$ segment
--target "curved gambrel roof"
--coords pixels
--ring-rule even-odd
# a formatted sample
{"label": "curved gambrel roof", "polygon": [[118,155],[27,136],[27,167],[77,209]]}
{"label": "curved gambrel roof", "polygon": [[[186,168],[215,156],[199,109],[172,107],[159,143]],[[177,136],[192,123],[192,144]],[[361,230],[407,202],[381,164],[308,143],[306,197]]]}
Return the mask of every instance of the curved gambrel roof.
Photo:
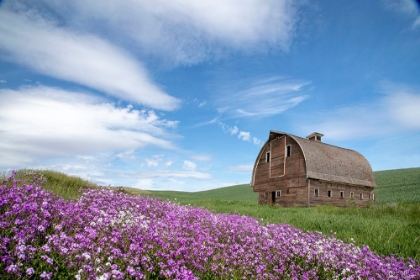
{"label": "curved gambrel roof", "polygon": [[[370,165],[366,158],[356,151],[335,146],[317,141],[313,141],[293,135],[278,131],[270,131],[270,135],[266,144],[279,135],[286,135],[295,140],[302,150],[305,160],[307,178],[343,183],[348,184],[375,187],[374,176]],[[260,153],[254,166],[251,183],[253,183],[257,163],[261,153]]]}

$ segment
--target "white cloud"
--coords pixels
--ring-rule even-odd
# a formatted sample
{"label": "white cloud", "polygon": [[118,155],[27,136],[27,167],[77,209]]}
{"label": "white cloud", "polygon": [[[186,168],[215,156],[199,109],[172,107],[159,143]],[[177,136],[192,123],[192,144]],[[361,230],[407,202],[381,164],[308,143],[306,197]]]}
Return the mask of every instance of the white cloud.
{"label": "white cloud", "polygon": [[236,126],[234,126],[232,127],[222,122],[219,122],[219,125],[225,133],[230,133],[232,135],[236,135],[239,131],[238,127]]}
{"label": "white cloud", "polygon": [[[154,55],[158,57],[164,57],[175,63],[181,63],[190,64],[199,62],[211,57],[219,56],[231,50],[258,51],[263,51],[269,48],[273,48],[287,51],[294,36],[296,23],[298,19],[298,5],[295,1],[287,0],[282,1],[272,0],[265,1],[251,0],[246,1],[238,0],[225,1],[221,0],[205,0],[197,1],[193,0],[177,1],[166,0],[146,1],[126,1],[122,3],[118,1],[94,1],[88,4],[83,0],[65,1],[37,1],[37,5],[23,0],[19,3],[25,3],[27,7],[41,9],[44,13],[52,10],[68,25],[91,32],[102,32],[109,36],[115,36],[119,41],[128,42],[143,51],[147,55]],[[42,3],[48,8],[42,8]],[[14,5],[10,0],[9,5]]]}
{"label": "white cloud", "polygon": [[261,144],[261,140],[255,137],[253,137],[253,143],[256,145],[260,145]]}
{"label": "white cloud", "polygon": [[228,133],[232,135],[238,135],[238,139],[240,139],[244,141],[251,141],[252,138],[252,144],[259,145],[261,142],[261,140],[255,137],[251,137],[251,133],[249,132],[240,131],[238,127],[236,126],[230,126],[224,123],[219,121],[218,124],[222,129],[225,133]]}
{"label": "white cloud", "polygon": [[148,167],[157,167],[159,163],[160,162],[156,159],[147,159],[146,158],[145,163]]}
{"label": "white cloud", "polygon": [[191,172],[195,171],[196,167],[196,164],[190,161],[186,160],[185,160],[183,164],[183,169],[187,171],[193,171]]}
{"label": "white cloud", "polygon": [[193,154],[195,155],[191,155],[191,158],[195,160],[202,161],[210,161],[212,157],[210,155],[200,154]]}
{"label": "white cloud", "polygon": [[207,103],[208,102],[204,101],[200,103],[199,103],[198,107],[200,108],[205,106]]}
{"label": "white cloud", "polygon": [[254,165],[252,164],[247,164],[245,165],[240,165],[232,166],[228,166],[228,170],[236,172],[245,173],[247,173],[252,172]]}
{"label": "white cloud", "polygon": [[363,103],[352,106],[343,107],[325,112],[312,114],[310,119],[302,119],[297,123],[302,133],[309,133],[313,131],[318,131],[325,134],[325,138],[334,140],[357,139],[380,137],[404,131],[416,131],[420,130],[420,89],[398,84],[388,82],[384,82],[379,86],[382,93],[379,99],[368,104]]}
{"label": "white cloud", "polygon": [[[93,156],[92,156],[81,155],[77,156],[77,158],[82,160],[87,163],[88,163],[92,162],[96,160],[97,159]],[[117,156],[118,158],[118,155]]]}
{"label": "white cloud", "polygon": [[117,154],[116,155],[115,157],[121,159],[125,159],[132,160],[136,159],[136,156],[134,154],[134,150],[126,150],[128,151],[124,151]]}
{"label": "white cloud", "polygon": [[387,109],[392,119],[404,128],[411,129],[420,129],[420,88],[416,89],[413,89],[407,86],[403,85],[386,82],[382,83],[382,88],[386,95],[384,102]]}
{"label": "white cloud", "polygon": [[240,131],[238,135],[238,138],[243,140],[244,141],[249,141],[251,138],[250,132],[248,132]]}
{"label": "white cloud", "polygon": [[45,87],[31,87],[17,90],[0,89],[0,102],[2,108],[0,112],[0,124],[2,137],[0,137],[0,165],[8,167],[30,163],[36,158],[69,155],[75,154],[86,155],[107,151],[120,150],[132,150],[150,146],[155,146],[168,149],[173,149],[174,145],[163,137],[170,137],[165,129],[174,124],[169,121],[160,118],[151,110],[134,110],[131,106],[125,107],[118,107],[101,99],[86,94]]}
{"label": "white cloud", "polygon": [[419,27],[420,25],[420,14],[419,16],[420,9],[420,5],[418,1],[412,0],[383,0],[385,7],[389,9],[412,18],[414,18],[414,23],[413,21],[412,27],[413,29]]}
{"label": "white cloud", "polygon": [[279,114],[298,105],[303,101],[309,97],[305,94],[306,88],[309,84],[308,82],[290,79],[286,79],[279,77],[274,77],[251,82],[241,83],[240,87],[224,89],[217,98],[216,103],[224,110],[220,111],[231,118],[250,117],[255,118],[262,117],[267,117]]}
{"label": "white cloud", "polygon": [[157,109],[168,110],[174,110],[179,106],[180,101],[164,92],[150,80],[144,67],[132,56],[125,51],[98,37],[81,32],[77,32],[65,29],[41,18],[38,14],[32,15],[15,13],[3,8],[0,12],[0,49],[7,53],[8,59],[26,66],[43,74],[83,85],[122,99],[131,101]]}
{"label": "white cloud", "polygon": [[138,178],[142,179],[153,178],[181,178],[202,179],[209,179],[213,176],[209,175],[211,174],[193,171],[164,171],[160,172],[148,172],[128,173],[119,175],[122,177],[129,178]]}
{"label": "white cloud", "polygon": [[148,179],[138,179],[136,183],[134,185],[135,188],[137,188],[145,190],[149,190],[153,188],[154,184],[153,185],[153,180],[150,178],[146,178]]}
{"label": "white cloud", "polygon": [[237,134],[239,130],[237,126],[233,126],[235,127],[231,128],[230,133],[233,135]]}
{"label": "white cloud", "polygon": [[0,83],[6,83],[6,80],[0,80]]}
{"label": "white cloud", "polygon": [[162,163],[163,159],[163,155],[161,154],[157,155],[155,155],[150,158],[146,158],[142,164],[141,165],[141,166],[156,167],[160,165]]}

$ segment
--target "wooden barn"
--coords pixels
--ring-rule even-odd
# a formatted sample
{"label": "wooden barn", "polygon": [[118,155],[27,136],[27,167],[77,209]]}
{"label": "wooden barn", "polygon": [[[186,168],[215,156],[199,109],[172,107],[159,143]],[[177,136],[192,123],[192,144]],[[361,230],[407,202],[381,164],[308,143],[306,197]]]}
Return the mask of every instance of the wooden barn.
{"label": "wooden barn", "polygon": [[258,200],[259,204],[279,205],[284,207],[325,205],[346,206],[355,205],[365,208],[375,200],[373,191],[375,186],[374,177],[370,164],[361,154],[355,151],[327,144],[321,141],[323,134],[315,132],[305,138],[278,131],[270,131],[269,137],[259,153],[255,162],[252,175],[251,184],[253,191],[259,194]]}

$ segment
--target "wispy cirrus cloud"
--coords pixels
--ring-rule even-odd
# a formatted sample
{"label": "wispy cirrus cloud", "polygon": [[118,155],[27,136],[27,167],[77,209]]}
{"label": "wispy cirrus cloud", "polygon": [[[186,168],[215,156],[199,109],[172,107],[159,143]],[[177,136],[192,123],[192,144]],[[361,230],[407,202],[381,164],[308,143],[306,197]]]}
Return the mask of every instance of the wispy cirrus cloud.
{"label": "wispy cirrus cloud", "polygon": [[194,171],[157,171],[155,172],[151,171],[149,172],[143,172],[131,173],[121,174],[122,179],[123,178],[136,178],[140,179],[161,178],[180,178],[201,179],[208,179],[212,178],[211,174],[207,173],[200,172]]}
{"label": "wispy cirrus cloud", "polygon": [[227,88],[223,89],[223,93],[217,98],[216,103],[221,109],[220,110],[225,116],[235,118],[257,118],[268,117],[279,114],[298,105],[309,97],[306,91],[307,87],[311,83],[304,81],[292,79],[287,79],[280,77],[271,77],[273,78],[262,79],[241,84],[235,88]]}
{"label": "wispy cirrus cloud", "polygon": [[30,68],[42,74],[63,80],[77,83],[116,97],[157,109],[166,110],[173,110],[179,107],[180,101],[164,92],[151,81],[146,70],[139,61],[124,50],[97,36],[64,28],[49,20],[44,19],[39,13],[31,12],[17,12],[7,9],[7,4],[5,8],[0,9],[0,50],[5,58],[10,61],[15,62]]}
{"label": "wispy cirrus cloud", "polygon": [[341,107],[327,112],[312,114],[310,119],[301,120],[297,122],[297,126],[302,130],[301,133],[308,133],[311,131],[319,131],[323,133],[330,139],[335,140],[372,138],[407,131],[420,131],[420,87],[411,86],[384,81],[380,83],[379,90],[382,94],[379,99],[373,102]]}
{"label": "wispy cirrus cloud", "polygon": [[232,127],[224,123],[219,121],[218,124],[222,129],[225,133],[229,133],[229,134],[237,136],[238,139],[245,141],[251,142],[256,145],[259,145],[261,142],[261,140],[255,137],[252,137],[250,132],[243,131],[239,130],[239,129],[236,125]]}
{"label": "wispy cirrus cloud", "polygon": [[2,108],[0,112],[0,166],[8,167],[30,163],[39,157],[49,157],[79,154],[86,155],[107,151],[139,149],[148,146],[155,146],[166,149],[175,149],[174,145],[167,139],[170,128],[176,127],[177,122],[163,119],[151,110],[135,110],[132,106],[120,107],[103,99],[82,93],[47,87],[30,87],[16,90],[0,89],[0,102]]}
{"label": "wispy cirrus cloud", "polygon": [[243,164],[245,165],[228,166],[228,170],[230,171],[242,173],[248,173],[252,172],[254,165],[252,164]]}
{"label": "wispy cirrus cloud", "polygon": [[411,18],[413,19],[412,28],[414,29],[420,27],[420,5],[419,1],[411,0],[383,0],[384,5],[387,9],[395,11],[401,14]]}
{"label": "wispy cirrus cloud", "polygon": [[[290,0],[278,1],[274,0],[264,1],[253,0],[245,1],[238,0],[226,1],[220,0],[184,1],[158,0],[152,2],[146,1],[127,1],[123,3],[111,0],[88,3],[82,0],[66,1],[37,1],[37,2],[21,0],[17,3],[31,9],[37,9],[54,17],[60,18],[64,24],[85,31],[102,34],[116,38],[121,42],[128,43],[146,55],[151,55],[168,60],[175,64],[194,64],[210,58],[218,57],[232,50],[253,51],[263,51],[269,48],[287,51],[294,36],[298,17],[298,9],[300,4]],[[8,2],[12,7],[14,2]]]}

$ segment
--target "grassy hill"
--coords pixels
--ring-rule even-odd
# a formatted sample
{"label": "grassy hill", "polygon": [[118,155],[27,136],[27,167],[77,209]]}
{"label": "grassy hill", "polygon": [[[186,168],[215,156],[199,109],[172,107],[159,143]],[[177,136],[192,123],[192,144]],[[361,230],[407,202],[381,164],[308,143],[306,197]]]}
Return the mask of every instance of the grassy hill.
{"label": "grassy hill", "polygon": [[[420,168],[411,168],[409,169],[404,169],[381,171],[374,172],[375,180],[377,186],[375,190],[377,204],[413,202],[420,202]],[[161,191],[152,191],[144,190],[128,187],[119,187],[130,193],[137,195],[151,195],[159,197],[163,199],[176,200],[182,203],[189,203],[201,200],[216,200],[257,202],[257,194],[253,192],[249,184],[244,184],[197,192]],[[45,181],[44,187],[55,192],[65,198],[78,197],[78,188],[95,188],[99,186],[87,180],[74,176],[70,176],[60,172],[45,170],[19,170],[17,173],[17,178],[27,180],[31,180],[34,174],[38,174],[41,179]],[[7,174],[3,174],[1,177],[5,178]]]}
{"label": "grassy hill", "polygon": [[377,187],[375,190],[376,198],[376,202],[380,204],[387,203],[410,202],[415,202],[420,203],[420,168],[410,168],[408,169],[404,169],[381,171],[374,172],[375,180]]}
{"label": "grassy hill", "polygon": [[166,191],[150,191],[151,194],[159,197],[163,199],[168,199],[173,200],[175,199],[180,202],[189,202],[206,199],[217,200],[228,200],[251,201],[257,201],[258,194],[252,191],[252,189],[249,184],[245,184],[241,185],[238,185],[209,190],[208,191],[192,192]]}
{"label": "grassy hill", "polygon": [[[381,171],[374,172],[375,180],[377,187],[375,188],[376,202],[378,204],[405,202],[420,202],[420,168],[412,168],[408,169],[404,169]],[[179,202],[185,202],[189,203],[194,201],[207,199],[212,200],[217,199],[221,200],[250,201],[257,202],[257,194],[253,192],[249,184],[242,184],[244,185],[239,185],[198,192],[157,191],[150,191],[150,193],[163,199],[176,200]]]}

